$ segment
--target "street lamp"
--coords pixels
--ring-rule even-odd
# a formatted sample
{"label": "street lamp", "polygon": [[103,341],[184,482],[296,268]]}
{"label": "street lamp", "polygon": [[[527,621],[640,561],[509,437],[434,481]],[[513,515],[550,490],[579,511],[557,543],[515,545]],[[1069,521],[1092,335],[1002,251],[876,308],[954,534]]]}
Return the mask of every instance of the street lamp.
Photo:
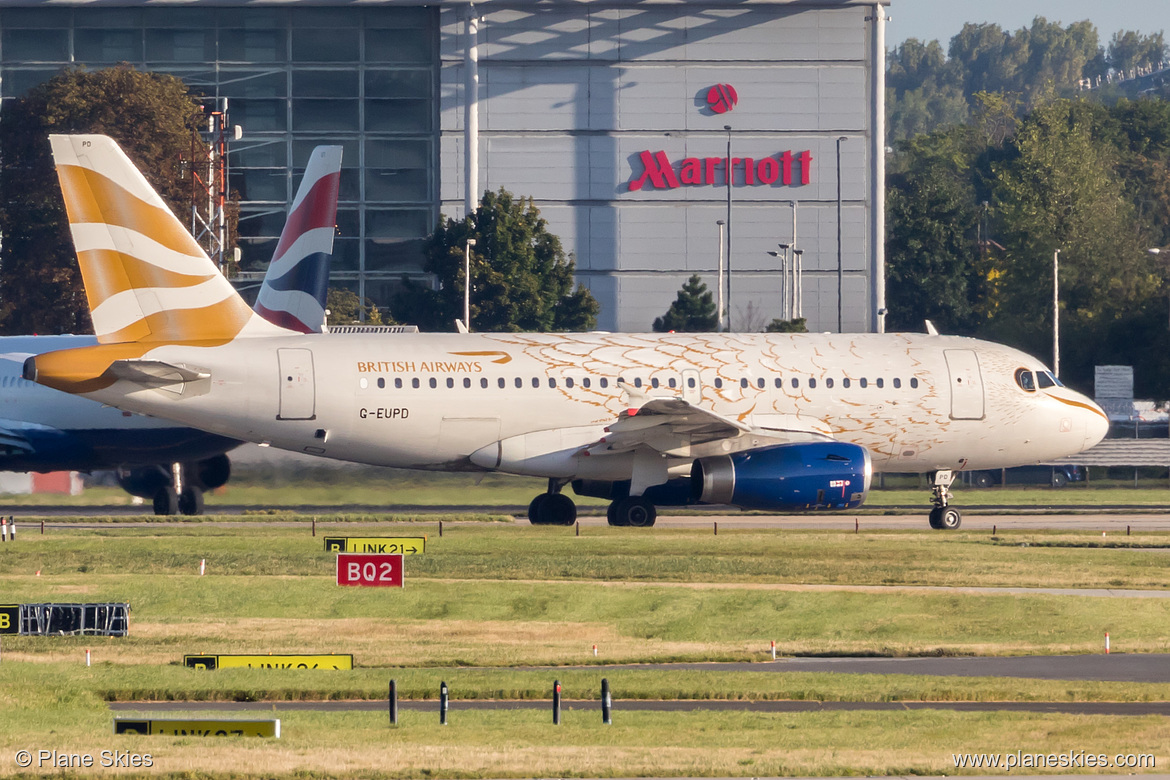
{"label": "street lamp", "polygon": [[464,279],[465,283],[463,313],[463,320],[465,329],[470,333],[470,265],[469,261],[471,249],[477,243],[475,238],[468,238],[465,245],[464,262]]}
{"label": "street lamp", "polygon": [[718,316],[717,325],[717,330],[721,332],[725,330],[724,325],[724,237],[725,220],[717,220],[719,237],[718,258],[717,289],[717,312]]}
{"label": "street lamp", "polygon": [[803,250],[793,248],[794,259],[793,264],[794,277],[793,286],[793,292],[795,315],[797,319],[803,318],[803,306],[802,277],[803,273],[802,260]]}
{"label": "street lamp", "polygon": [[782,283],[782,292],[781,319],[787,320],[791,318],[789,313],[790,309],[789,304],[789,277],[788,254],[789,245],[781,243],[777,245],[781,251],[767,251],[766,254],[779,259],[780,263]]}
{"label": "street lamp", "polygon": [[1165,249],[1156,247],[1147,249],[1148,253],[1155,256],[1159,256]]}
{"label": "street lamp", "polygon": [[1059,380],[1059,274],[1059,255],[1061,250],[1059,248],[1054,251],[1053,266],[1053,374]]}

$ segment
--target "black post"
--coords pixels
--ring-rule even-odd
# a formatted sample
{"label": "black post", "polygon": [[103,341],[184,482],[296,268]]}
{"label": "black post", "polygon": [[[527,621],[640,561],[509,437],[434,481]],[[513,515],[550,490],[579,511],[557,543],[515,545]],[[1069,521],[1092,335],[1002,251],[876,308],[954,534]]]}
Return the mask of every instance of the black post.
{"label": "black post", "polygon": [[312,519],[312,531],[311,535],[315,538],[316,522],[316,518],[315,515]]}
{"label": "black post", "polygon": [[608,679],[603,678],[601,682],[601,691],[602,705],[603,723],[608,725],[612,723],[611,709],[612,705],[610,687]]}
{"label": "black post", "polygon": [[575,524],[575,536],[579,537],[580,533],[580,525],[578,520]]}
{"label": "black post", "polygon": [[441,538],[443,535],[443,524],[442,520],[440,520],[438,525],[439,537]]}
{"label": "black post", "polygon": [[553,707],[553,725],[560,725],[561,708],[561,686],[558,680],[554,680]]}
{"label": "black post", "polygon": [[396,684],[396,680],[391,679],[389,683],[389,718],[391,727],[398,725],[398,702]]}
{"label": "black post", "polygon": [[440,725],[447,725],[447,717],[449,701],[449,690],[445,681],[442,681],[440,691]]}

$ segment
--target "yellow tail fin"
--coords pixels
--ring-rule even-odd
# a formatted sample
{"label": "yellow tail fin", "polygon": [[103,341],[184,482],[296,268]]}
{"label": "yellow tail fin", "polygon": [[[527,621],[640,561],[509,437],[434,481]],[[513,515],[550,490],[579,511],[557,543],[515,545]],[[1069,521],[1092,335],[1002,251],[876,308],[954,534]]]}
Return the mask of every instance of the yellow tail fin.
{"label": "yellow tail fin", "polygon": [[227,342],[241,335],[280,332],[249,308],[114,140],[102,135],[51,135],[50,140],[97,339],[102,344],[134,342]]}

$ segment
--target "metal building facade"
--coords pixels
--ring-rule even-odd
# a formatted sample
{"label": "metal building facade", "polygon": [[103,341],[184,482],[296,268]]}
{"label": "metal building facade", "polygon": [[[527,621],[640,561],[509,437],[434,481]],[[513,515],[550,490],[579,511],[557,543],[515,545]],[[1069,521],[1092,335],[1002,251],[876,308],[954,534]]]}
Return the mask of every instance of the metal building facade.
{"label": "metal building facade", "polygon": [[[228,97],[245,137],[231,146],[233,182],[243,193],[241,232],[251,269],[262,270],[304,157],[315,142],[342,142],[346,148],[335,279],[385,305],[400,275],[420,270],[419,245],[439,214],[464,214],[469,135],[475,138],[477,192],[501,188],[532,197],[577,263],[578,277],[602,303],[599,329],[645,331],[667,308],[686,279],[695,272],[714,290],[720,249],[718,220],[728,221],[726,162],[729,139],[734,173],[730,211],[731,327],[754,331],[781,314],[793,315],[793,293],[783,303],[780,259],[766,254],[793,240],[804,256],[799,300],[811,331],[844,330],[880,328],[881,226],[880,182],[882,137],[873,120],[880,96],[880,17],[888,0],[774,0],[690,2],[484,0],[480,4],[312,0],[276,3],[217,0],[201,3],[101,0],[86,2],[17,0],[0,10],[0,95],[11,97],[66,63],[107,64],[112,56],[176,75],[211,94]],[[469,113],[468,67],[478,71],[478,90]],[[36,33],[38,15],[57,18]],[[94,59],[95,41],[107,49]],[[56,47],[48,57],[36,47]]]}

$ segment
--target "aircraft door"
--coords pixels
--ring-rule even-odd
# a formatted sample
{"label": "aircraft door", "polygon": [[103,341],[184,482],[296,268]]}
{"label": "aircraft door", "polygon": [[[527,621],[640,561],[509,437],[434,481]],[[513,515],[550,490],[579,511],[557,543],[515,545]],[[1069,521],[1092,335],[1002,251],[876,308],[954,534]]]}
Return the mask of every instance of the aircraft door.
{"label": "aircraft door", "polygon": [[315,383],[312,352],[308,349],[278,349],[278,358],[280,373],[280,393],[278,419],[287,420],[306,420],[315,418]]}
{"label": "aircraft door", "polygon": [[688,368],[681,371],[681,393],[684,400],[692,404],[697,406],[701,400],[702,396],[702,387],[700,375],[698,370],[693,368]]}
{"label": "aircraft door", "polygon": [[984,393],[977,353],[972,350],[944,350],[948,369],[951,397],[951,419],[982,419],[984,415]]}

